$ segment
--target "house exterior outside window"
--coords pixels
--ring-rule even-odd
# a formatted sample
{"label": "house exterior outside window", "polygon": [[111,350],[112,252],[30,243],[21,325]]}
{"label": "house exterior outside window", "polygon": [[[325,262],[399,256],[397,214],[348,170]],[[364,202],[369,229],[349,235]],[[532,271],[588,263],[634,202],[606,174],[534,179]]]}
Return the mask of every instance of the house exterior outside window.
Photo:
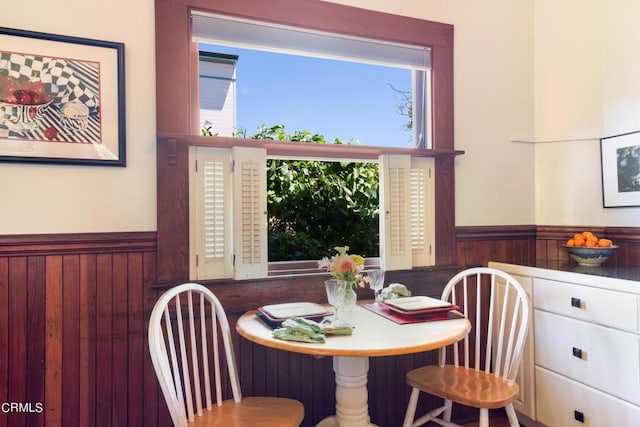
{"label": "house exterior outside window", "polygon": [[236,129],[236,66],[238,59],[237,55],[215,53],[200,51],[199,56],[200,113],[200,128],[204,130],[210,122],[210,132],[219,136],[233,136]]}

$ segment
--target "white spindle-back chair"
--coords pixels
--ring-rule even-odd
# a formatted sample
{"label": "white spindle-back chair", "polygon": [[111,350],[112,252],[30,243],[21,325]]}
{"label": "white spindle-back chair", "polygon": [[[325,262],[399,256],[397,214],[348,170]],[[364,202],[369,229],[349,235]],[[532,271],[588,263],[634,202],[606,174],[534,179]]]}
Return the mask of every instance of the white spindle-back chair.
{"label": "white spindle-back chair", "polygon": [[[487,427],[489,422],[489,409],[505,408],[511,427],[519,426],[512,402],[520,389],[515,381],[519,367],[529,323],[529,303],[525,292],[519,283],[507,273],[491,268],[476,267],[460,272],[450,280],[443,291],[441,299],[453,302],[472,323],[473,327],[471,333],[456,344],[439,350],[438,365],[430,365],[412,370],[406,374],[406,381],[412,388],[403,426],[412,427],[423,425],[430,420],[444,426],[456,426],[451,421],[452,403],[455,402],[480,409],[480,427]],[[421,391],[444,399],[444,404],[416,420],[415,414]]]}
{"label": "white spindle-back chair", "polygon": [[[157,377],[174,425],[184,427],[188,424],[228,427],[246,427],[267,426],[272,427],[299,426],[305,416],[302,403],[292,399],[273,397],[242,397],[228,320],[223,308],[216,296],[204,286],[193,283],[185,283],[167,291],[157,300],[150,317],[148,336],[151,357]],[[230,387],[231,399],[224,399],[223,394],[227,392],[226,381]],[[224,365],[228,368],[224,374]]]}

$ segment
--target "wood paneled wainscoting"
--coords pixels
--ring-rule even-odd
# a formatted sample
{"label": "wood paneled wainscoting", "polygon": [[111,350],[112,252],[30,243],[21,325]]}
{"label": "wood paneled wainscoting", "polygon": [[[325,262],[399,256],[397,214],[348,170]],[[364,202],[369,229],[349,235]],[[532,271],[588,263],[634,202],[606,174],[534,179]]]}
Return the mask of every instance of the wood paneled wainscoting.
{"label": "wood paneled wainscoting", "polygon": [[536,259],[536,225],[521,225],[519,226],[478,226],[456,227],[457,262],[461,267],[486,266],[489,261],[496,261],[528,264]]}
{"label": "wood paneled wainscoting", "polygon": [[[13,409],[5,405],[0,413],[0,426],[167,426],[171,423],[148,356],[147,323],[151,309],[160,293],[172,283],[157,284],[156,279],[156,233],[141,232],[57,235],[0,236],[0,404],[19,404]],[[563,254],[558,247],[572,227],[491,226],[487,227],[458,227],[456,231],[457,265],[424,268],[406,272],[389,272],[387,282],[403,282],[417,294],[437,296],[448,279],[464,267],[486,264],[489,260],[520,263],[535,262],[536,255]],[[234,335],[243,390],[246,395],[261,394],[293,397],[302,401],[307,412],[303,426],[312,426],[333,411],[335,386],[330,358],[319,359],[265,348]],[[245,281],[216,281],[207,283],[220,298],[233,324],[241,313],[267,303],[305,300],[325,301],[322,276]],[[414,355],[371,358],[369,377],[369,402],[372,421],[382,427],[400,425],[409,392],[403,375],[413,367],[435,362],[435,352]],[[602,233],[621,245],[615,260],[637,266],[640,259],[640,233],[637,228],[605,228]],[[371,298],[371,290],[359,290],[359,298]],[[433,406],[435,402],[427,400],[420,405]]]}
{"label": "wood paneled wainscoting", "polygon": [[[158,389],[147,348],[147,323],[152,307],[160,293],[170,284],[157,285],[156,280],[156,233],[124,233],[0,236],[0,406],[0,426],[170,426],[170,418]],[[335,389],[331,358],[320,359],[268,349],[251,343],[234,334],[243,390],[246,395],[259,394],[289,396],[302,400],[306,411],[304,426],[311,426],[334,411],[333,405]],[[325,301],[322,276],[312,278],[279,278],[257,281],[218,281],[209,283],[224,304],[232,323],[245,311],[267,303],[301,300]],[[413,367],[435,361],[431,352],[412,356],[380,358],[372,360],[370,374],[372,412],[379,425],[397,425],[408,397],[408,388],[404,383],[404,373]],[[407,283],[419,292],[437,295],[443,284],[457,269],[442,268],[390,274],[388,279]],[[360,290],[360,298],[371,298],[371,290]]]}
{"label": "wood paneled wainscoting", "polygon": [[562,246],[576,233],[590,231],[600,237],[611,239],[618,248],[606,263],[605,267],[638,267],[640,263],[640,227],[567,226],[484,226],[456,227],[457,258],[459,266],[486,265],[490,261],[497,261],[518,264],[533,265],[537,259],[547,262],[571,262],[566,251]]}
{"label": "wood paneled wainscoting", "polygon": [[147,315],[156,298],[156,292],[153,288],[156,272],[156,233],[143,233],[7,236],[0,236],[0,406],[0,426],[91,426],[95,425],[132,426],[155,425],[159,413],[155,375],[152,370],[146,343]]}

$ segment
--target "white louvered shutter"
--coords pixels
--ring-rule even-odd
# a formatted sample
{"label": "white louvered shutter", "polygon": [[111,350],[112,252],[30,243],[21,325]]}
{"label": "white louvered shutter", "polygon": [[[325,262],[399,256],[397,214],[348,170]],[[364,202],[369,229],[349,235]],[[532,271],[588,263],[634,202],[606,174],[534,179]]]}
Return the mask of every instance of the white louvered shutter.
{"label": "white louvered shutter", "polygon": [[200,147],[190,147],[189,155],[190,227],[190,279],[205,279],[228,278],[233,276],[231,226],[231,181],[229,177],[231,156],[229,149],[223,149]]}
{"label": "white louvered shutter", "polygon": [[380,195],[380,209],[381,215],[380,228],[380,257],[382,267],[388,270],[410,269],[412,265],[412,258],[410,228],[411,221],[410,212],[410,190],[411,160],[410,156],[400,155],[383,155],[379,157]]}
{"label": "white louvered shutter", "polygon": [[412,255],[412,267],[435,265],[435,229],[434,188],[433,167],[434,163],[432,158],[424,158],[416,157],[411,159],[410,190],[410,217],[411,219],[410,228]]}
{"label": "white louvered shutter", "polygon": [[266,179],[266,150],[262,149],[242,147],[233,147],[232,152],[233,163],[234,221],[234,278],[242,279],[266,277],[268,272],[267,222]]}

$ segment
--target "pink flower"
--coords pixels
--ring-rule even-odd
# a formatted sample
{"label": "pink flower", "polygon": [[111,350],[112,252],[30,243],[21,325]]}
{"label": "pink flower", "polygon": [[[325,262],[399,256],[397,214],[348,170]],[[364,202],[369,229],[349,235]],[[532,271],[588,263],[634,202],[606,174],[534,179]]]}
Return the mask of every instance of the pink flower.
{"label": "pink flower", "polygon": [[332,277],[342,280],[345,280],[351,284],[355,284],[362,287],[364,284],[362,280],[360,272],[364,267],[364,258],[359,255],[349,255],[347,252],[349,248],[348,246],[334,248],[339,253],[330,258],[324,257],[319,263],[319,267],[327,269]]}
{"label": "pink flower", "polygon": [[348,256],[344,255],[336,256],[337,259],[333,261],[335,265],[334,271],[338,273],[343,274],[351,272],[356,272],[356,266],[352,259]]}

